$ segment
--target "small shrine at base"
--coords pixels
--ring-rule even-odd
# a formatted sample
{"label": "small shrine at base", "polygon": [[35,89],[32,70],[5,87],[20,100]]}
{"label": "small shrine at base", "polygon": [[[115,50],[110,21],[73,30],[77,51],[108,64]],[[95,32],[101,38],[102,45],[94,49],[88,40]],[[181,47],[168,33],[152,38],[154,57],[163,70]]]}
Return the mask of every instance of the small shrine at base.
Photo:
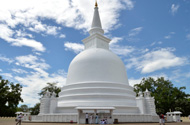
{"label": "small shrine at base", "polygon": [[173,112],[168,112],[166,113],[167,117],[167,121],[170,122],[181,122],[181,116],[179,116],[183,113],[179,111],[175,111]]}

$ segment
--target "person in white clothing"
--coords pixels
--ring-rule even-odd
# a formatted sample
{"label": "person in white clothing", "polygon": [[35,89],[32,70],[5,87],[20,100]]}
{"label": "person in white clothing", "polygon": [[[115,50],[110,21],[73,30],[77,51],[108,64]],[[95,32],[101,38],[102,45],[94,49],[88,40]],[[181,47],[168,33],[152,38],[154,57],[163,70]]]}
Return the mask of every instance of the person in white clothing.
{"label": "person in white clothing", "polygon": [[17,124],[21,125],[22,117],[23,117],[22,114],[21,112],[19,116],[18,114],[17,121],[16,125],[19,125]]}
{"label": "person in white clothing", "polygon": [[95,119],[95,123],[98,124],[99,122],[99,118],[98,114],[96,114]]}
{"label": "person in white clothing", "polygon": [[90,124],[92,124],[93,119],[93,115],[91,114],[89,118],[90,120]]}
{"label": "person in white clothing", "polygon": [[85,118],[86,118],[86,122],[84,123],[88,124],[88,113],[86,113]]}

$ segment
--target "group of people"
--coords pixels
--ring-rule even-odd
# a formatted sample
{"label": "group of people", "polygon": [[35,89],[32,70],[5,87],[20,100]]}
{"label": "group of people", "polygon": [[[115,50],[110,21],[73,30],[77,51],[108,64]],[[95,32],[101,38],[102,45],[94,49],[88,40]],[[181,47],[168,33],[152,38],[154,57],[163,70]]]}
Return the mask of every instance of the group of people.
{"label": "group of people", "polygon": [[[93,115],[91,113],[90,117],[87,112],[85,116],[86,120],[85,123],[88,124],[90,123],[91,125],[93,122]],[[96,114],[95,119],[95,123],[98,124],[98,120],[99,120],[98,114]]]}
{"label": "group of people", "polygon": [[100,124],[108,124],[107,117],[104,119],[100,120]]}
{"label": "group of people", "polygon": [[[88,124],[93,124],[95,120],[95,124],[108,124],[108,120],[106,116],[104,119],[99,120],[99,117],[97,113],[94,118],[93,114],[90,114],[90,117],[87,112],[85,116],[86,120],[85,123]],[[111,120],[111,117],[110,118]]]}

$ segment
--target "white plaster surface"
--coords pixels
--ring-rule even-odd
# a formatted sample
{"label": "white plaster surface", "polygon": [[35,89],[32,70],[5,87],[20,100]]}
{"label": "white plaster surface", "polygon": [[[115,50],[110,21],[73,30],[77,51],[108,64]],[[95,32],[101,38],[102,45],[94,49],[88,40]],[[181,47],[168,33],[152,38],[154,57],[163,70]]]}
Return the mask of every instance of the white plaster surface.
{"label": "white plaster surface", "polygon": [[59,94],[59,98],[51,97],[48,92],[41,100],[40,113],[38,116],[32,116],[32,121],[53,122],[71,122],[69,121],[84,123],[85,119],[85,113],[88,112],[93,114],[98,113],[103,114],[108,117],[112,115],[112,119],[109,120],[113,122],[114,119],[118,119],[119,122],[158,122],[158,117],[156,114],[155,109],[154,98],[150,97],[150,93],[147,89],[145,93],[143,98],[143,94],[136,98],[136,95],[131,86],[129,86],[126,70],[125,66],[119,57],[115,54],[109,50],[109,45],[110,39],[106,38],[103,34],[103,28],[102,30],[98,9],[99,8],[95,7],[94,16],[91,29],[89,32],[90,36],[82,41],[85,45],[85,50],[76,56],[72,61],[69,67],[66,85],[62,87],[62,89]]}

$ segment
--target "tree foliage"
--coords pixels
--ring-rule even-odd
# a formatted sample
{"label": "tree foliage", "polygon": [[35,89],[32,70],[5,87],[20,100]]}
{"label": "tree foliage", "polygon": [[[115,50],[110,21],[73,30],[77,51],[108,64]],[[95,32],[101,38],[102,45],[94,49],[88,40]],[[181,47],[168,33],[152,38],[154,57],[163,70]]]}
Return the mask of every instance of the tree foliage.
{"label": "tree foliage", "polygon": [[51,96],[54,91],[56,93],[56,97],[58,97],[58,95],[61,90],[62,89],[56,86],[57,83],[47,83],[47,86],[43,88],[39,94],[39,95],[43,95],[48,91],[49,91]]}
{"label": "tree foliage", "polygon": [[21,97],[22,86],[19,83],[15,84],[11,82],[10,82],[7,80],[2,79],[1,75],[0,77],[0,102],[1,100],[0,107],[0,116],[15,116],[15,113],[17,109],[17,105],[18,105],[20,101],[23,102],[23,99]]}
{"label": "tree foliage", "polygon": [[18,110],[16,111],[26,112],[30,111],[29,110],[28,106],[26,105],[22,105],[16,109]]}
{"label": "tree foliage", "polygon": [[183,87],[179,87],[181,88],[174,87],[171,81],[163,79],[165,78],[163,77],[157,78],[157,80],[154,79],[150,77],[148,78],[143,78],[139,85],[138,84],[134,85],[134,90],[138,95],[139,91],[140,91],[144,92],[147,88],[151,93],[151,97],[152,95],[155,99],[156,111],[158,114],[164,113],[171,111],[180,111],[183,113],[182,115],[186,116],[190,114],[190,101],[188,98],[190,95],[185,93],[184,90],[187,88]]}
{"label": "tree foliage", "polygon": [[36,103],[36,105],[32,108],[30,108],[31,114],[32,115],[38,115],[40,111],[40,103]]}

